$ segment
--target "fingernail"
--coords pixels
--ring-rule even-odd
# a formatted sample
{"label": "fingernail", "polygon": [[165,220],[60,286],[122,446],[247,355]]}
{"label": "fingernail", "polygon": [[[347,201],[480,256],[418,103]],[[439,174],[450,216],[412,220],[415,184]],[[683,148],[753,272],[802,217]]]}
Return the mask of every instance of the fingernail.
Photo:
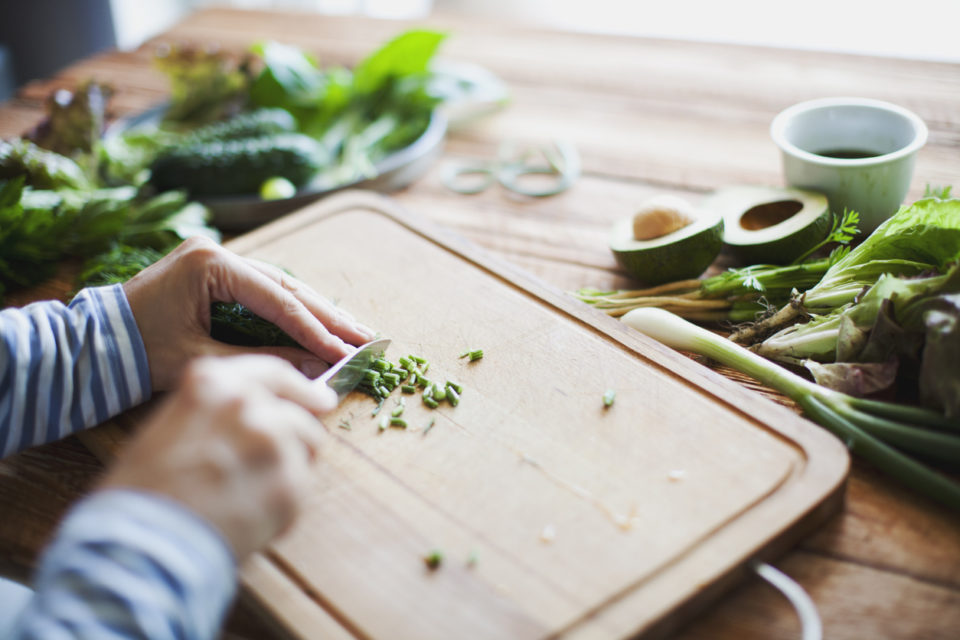
{"label": "fingernail", "polygon": [[300,365],[300,369],[303,374],[309,378],[313,379],[318,377],[330,367],[325,361],[309,358],[303,360]]}
{"label": "fingernail", "polygon": [[357,323],[356,327],[359,332],[365,336],[368,341],[373,340],[376,336],[376,332],[372,329],[363,324]]}

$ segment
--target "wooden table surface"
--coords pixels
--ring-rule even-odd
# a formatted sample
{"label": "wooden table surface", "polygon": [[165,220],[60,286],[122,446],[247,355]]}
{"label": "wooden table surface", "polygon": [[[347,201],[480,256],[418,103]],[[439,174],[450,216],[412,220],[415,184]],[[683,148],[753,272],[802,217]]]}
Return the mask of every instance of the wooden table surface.
{"label": "wooden table surface", "polygon": [[[553,32],[504,22],[486,22],[442,14],[426,22],[450,32],[442,56],[485,65],[508,83],[513,99],[506,109],[449,135],[444,157],[424,178],[395,196],[400,203],[564,289],[629,286],[605,245],[609,226],[653,194],[671,193],[693,198],[729,183],[782,185],[778,152],[767,134],[771,118],[782,108],[808,98],[851,94],[891,101],[917,112],[930,128],[929,143],[920,152],[909,201],[921,196],[925,184],[960,186],[960,65],[739,46]],[[806,588],[822,613],[826,638],[957,638],[960,628],[960,516],[898,487],[866,465],[854,461],[844,511],[775,564]],[[95,78],[113,85],[112,116],[138,111],[165,98],[166,80],[151,67],[152,50],[158,42],[189,41],[240,51],[257,39],[274,38],[315,52],[323,64],[351,64],[408,24],[362,18],[209,10],[197,14],[134,52],[111,52],[81,61],[49,80],[33,82],[0,108],[0,136],[17,136],[41,119],[43,101],[52,90]],[[0,464],[0,574],[25,577],[65,509],[95,482],[103,466],[75,437],[16,455]],[[568,193],[540,200],[521,198],[495,187],[468,197],[447,191],[439,178],[445,167],[460,160],[493,158],[501,142],[544,143],[556,138],[574,141],[583,157],[584,175]],[[756,579],[749,579],[684,628],[679,638],[798,638],[800,626],[782,596]],[[225,637],[272,638],[241,601],[231,614]],[[64,296],[67,288],[53,284],[28,295]],[[726,370],[722,372],[780,402],[778,396]]]}

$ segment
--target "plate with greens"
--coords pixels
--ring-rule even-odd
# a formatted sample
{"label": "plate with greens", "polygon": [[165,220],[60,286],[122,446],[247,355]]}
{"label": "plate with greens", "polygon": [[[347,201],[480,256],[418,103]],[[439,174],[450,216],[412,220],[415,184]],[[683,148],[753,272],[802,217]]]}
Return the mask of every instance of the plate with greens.
{"label": "plate with greens", "polygon": [[298,48],[273,41],[255,44],[246,58],[238,61],[218,51],[168,47],[157,53],[156,65],[170,77],[170,101],[114,123],[102,141],[109,172],[118,183],[151,185],[159,191],[181,189],[210,209],[216,226],[225,229],[244,229],[257,226],[333,191],[349,187],[389,191],[405,187],[424,173],[442,152],[447,126],[442,93],[429,65],[445,34],[419,29],[404,32],[383,45],[351,69],[336,67],[322,68],[315,59]]}

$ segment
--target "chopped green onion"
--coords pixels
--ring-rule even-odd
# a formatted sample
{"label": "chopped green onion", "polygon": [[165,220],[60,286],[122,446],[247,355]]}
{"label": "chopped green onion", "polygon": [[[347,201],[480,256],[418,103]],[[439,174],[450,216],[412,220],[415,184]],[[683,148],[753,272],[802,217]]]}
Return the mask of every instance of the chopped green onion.
{"label": "chopped green onion", "polygon": [[482,358],[484,354],[482,349],[475,350],[469,350],[464,352],[460,354],[459,358],[463,358],[468,357],[470,362],[473,362]]}
{"label": "chopped green onion", "polygon": [[384,400],[385,399],[381,398],[378,403],[376,407],[372,410],[371,416],[375,417],[380,411],[382,407]]}
{"label": "chopped green onion", "polygon": [[409,384],[401,386],[401,392],[407,394],[413,394],[416,392],[416,388],[414,385]]}
{"label": "chopped green onion", "polygon": [[455,388],[448,386],[445,391],[446,398],[452,406],[456,407],[459,403],[460,397]]}
{"label": "chopped green onion", "polygon": [[463,387],[459,384],[448,380],[445,386],[449,388],[453,388],[457,394],[463,394]]}
{"label": "chopped green onion", "polygon": [[389,425],[392,426],[406,429],[408,425],[406,421],[402,418],[398,417],[392,417],[389,421]]}
{"label": "chopped green onion", "polygon": [[378,430],[382,432],[387,429],[391,422],[391,417],[385,414],[380,420],[378,426]]}
{"label": "chopped green onion", "polygon": [[439,405],[439,403],[431,397],[424,395],[423,398],[423,403],[432,409],[436,409]]}
{"label": "chopped green onion", "polygon": [[429,422],[426,426],[423,431],[423,435],[425,436],[430,429],[432,429],[435,424],[436,420],[435,416],[434,418],[431,418]]}
{"label": "chopped green onion", "polygon": [[603,403],[605,408],[610,408],[614,404],[616,393],[614,389],[608,389],[603,395]]}
{"label": "chopped green onion", "polygon": [[436,570],[441,566],[444,557],[442,552],[439,550],[432,550],[422,559],[429,570]]}
{"label": "chopped green onion", "polygon": [[390,371],[392,368],[392,364],[387,360],[382,358],[378,358],[371,363],[371,368],[382,373]]}

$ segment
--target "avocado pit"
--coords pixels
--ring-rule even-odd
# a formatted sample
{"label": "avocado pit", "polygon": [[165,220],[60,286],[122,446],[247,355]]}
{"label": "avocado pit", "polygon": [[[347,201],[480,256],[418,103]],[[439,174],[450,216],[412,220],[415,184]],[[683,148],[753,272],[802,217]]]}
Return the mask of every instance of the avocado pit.
{"label": "avocado pit", "polygon": [[650,200],[642,206],[635,214],[633,220],[633,236],[635,240],[650,240],[662,237],[688,226],[697,219],[690,204],[680,198],[669,196],[661,196]]}

